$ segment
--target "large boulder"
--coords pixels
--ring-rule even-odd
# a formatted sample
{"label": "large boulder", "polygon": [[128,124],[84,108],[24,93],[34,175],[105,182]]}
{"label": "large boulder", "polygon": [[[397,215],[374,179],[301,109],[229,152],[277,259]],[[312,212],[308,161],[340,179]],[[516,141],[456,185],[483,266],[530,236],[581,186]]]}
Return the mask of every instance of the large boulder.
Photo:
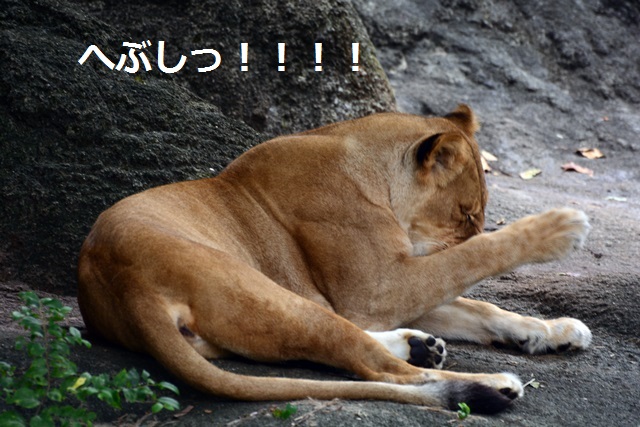
{"label": "large boulder", "polygon": [[[126,51],[121,43],[143,41],[131,35],[149,28],[178,28],[190,17],[201,24],[201,33],[191,33],[193,43],[173,44],[172,34],[164,33],[167,44],[167,63],[174,49],[222,48],[216,41],[241,22],[241,11],[218,5],[218,12],[208,12],[205,4],[185,8],[185,14],[166,6],[142,9],[117,29],[82,9],[81,4],[42,0],[1,0],[0,5],[0,193],[0,280],[20,279],[38,288],[71,294],[75,292],[75,264],[80,245],[99,213],[118,199],[155,185],[213,175],[245,150],[267,137],[203,99],[207,91],[219,97],[207,96],[237,117],[247,119],[238,109],[255,109],[265,104],[268,118],[260,129],[290,128],[341,119],[392,106],[389,89],[365,38],[359,39],[368,54],[362,58],[363,74],[337,68],[343,59],[326,54],[325,73],[310,74],[301,68],[302,59],[291,59],[291,70],[284,74],[265,68],[251,58],[251,73],[235,73],[236,65],[200,75],[190,67],[174,75],[159,72],[152,47],[145,51],[154,69],[133,74],[109,69],[94,54],[81,65],[78,60],[90,45],[95,45],[114,62]],[[259,38],[237,38],[232,31],[225,40],[251,42],[253,54],[259,54],[258,41],[291,41],[289,56],[297,57],[296,47],[316,36],[308,14],[301,17],[290,8],[270,10],[272,27],[256,30]],[[345,35],[331,28],[345,28],[348,17],[326,10],[321,22],[330,43],[343,44],[365,34],[357,31]],[[111,2],[113,10],[138,7]],[[290,36],[284,28],[303,28]],[[155,34],[146,33],[144,39],[153,37],[153,47],[157,47]],[[206,36],[211,28],[218,31],[213,39]],[[201,89],[199,97],[188,89]],[[264,92],[260,92],[260,81],[264,81]],[[245,16],[258,11],[250,8]],[[223,50],[226,65],[229,54]]]}
{"label": "large boulder", "polygon": [[174,83],[152,78],[139,79],[132,75],[112,71],[96,63],[81,65],[76,61],[90,43],[103,45],[105,54],[117,56],[108,46],[117,46],[123,40],[123,34],[63,3],[53,2],[3,1],[0,10],[0,62],[4,66],[0,78],[0,182],[2,198],[0,205],[0,248],[3,279],[18,278],[43,288],[73,292],[75,288],[75,261],[82,241],[99,212],[122,197],[148,187],[173,181],[211,175],[260,139],[258,134],[246,125],[226,117],[216,108],[202,101]]}
{"label": "large boulder", "polygon": [[[173,75],[194,93],[218,106],[227,115],[242,120],[257,130],[269,136],[303,130],[344,119],[362,116],[375,111],[387,111],[395,108],[395,101],[385,74],[376,57],[374,48],[357,12],[348,0],[265,0],[245,2],[210,0],[194,2],[158,1],[151,5],[145,2],[126,3],[115,0],[94,2],[90,12],[127,33],[128,41],[150,40],[153,44],[152,52],[157,53],[157,42],[164,41],[166,63],[170,67],[176,65],[181,54],[187,58],[183,68]],[[191,55],[191,50],[214,49],[220,53],[220,66],[211,72],[198,72],[197,68],[210,66],[215,61],[211,54]],[[352,71],[352,43],[359,43],[359,72]],[[248,43],[247,72],[241,72],[241,43]],[[279,72],[278,43],[285,43],[285,71]],[[322,43],[322,71],[316,71],[315,43]]]}

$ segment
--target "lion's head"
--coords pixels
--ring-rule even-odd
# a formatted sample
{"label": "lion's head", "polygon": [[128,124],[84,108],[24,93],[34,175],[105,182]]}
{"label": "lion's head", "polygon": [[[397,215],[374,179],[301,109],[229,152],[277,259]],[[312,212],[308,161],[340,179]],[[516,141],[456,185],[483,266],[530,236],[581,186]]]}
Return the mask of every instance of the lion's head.
{"label": "lion's head", "polygon": [[430,254],[460,243],[477,234],[482,232],[484,225],[484,211],[488,196],[478,146],[473,136],[479,128],[475,115],[467,105],[460,105],[456,110],[442,118],[425,118],[424,135],[407,148],[402,159],[403,167],[408,173],[405,178],[391,186],[392,206],[401,224],[408,234],[413,245],[413,255],[417,256]]}

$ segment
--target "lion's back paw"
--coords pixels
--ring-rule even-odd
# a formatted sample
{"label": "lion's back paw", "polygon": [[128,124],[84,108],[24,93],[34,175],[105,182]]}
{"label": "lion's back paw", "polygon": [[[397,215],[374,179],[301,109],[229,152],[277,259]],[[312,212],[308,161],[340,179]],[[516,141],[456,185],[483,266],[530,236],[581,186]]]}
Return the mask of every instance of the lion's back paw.
{"label": "lion's back paw", "polygon": [[416,366],[435,369],[442,369],[447,354],[445,341],[432,335],[418,330],[406,329],[396,329],[396,330],[384,332],[367,332],[374,338],[382,344],[394,355]]}

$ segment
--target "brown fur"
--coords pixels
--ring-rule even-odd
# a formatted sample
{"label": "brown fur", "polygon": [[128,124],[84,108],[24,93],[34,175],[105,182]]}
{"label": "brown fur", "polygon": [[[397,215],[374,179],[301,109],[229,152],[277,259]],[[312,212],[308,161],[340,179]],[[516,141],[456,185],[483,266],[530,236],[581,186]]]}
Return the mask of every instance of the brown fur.
{"label": "brown fur", "polygon": [[[529,348],[522,341],[541,338],[544,350],[569,343],[576,347],[588,346],[588,340],[573,337],[587,332],[572,319],[559,319],[561,333],[541,320],[525,318],[485,303],[458,298],[463,292],[482,279],[527,263],[559,258],[583,240],[589,226],[583,213],[566,209],[526,218],[492,234],[482,234],[487,192],[474,133],[479,129],[475,115],[466,105],[441,119],[390,113],[375,115],[269,141],[246,152],[216,178],[166,185],[124,199],[100,215],[81,250],[79,262],[79,303],[88,329],[130,349],[150,353],[176,375],[203,391],[239,399],[268,400],[311,397],[324,398],[381,399],[449,407],[454,399],[477,401],[478,411],[494,412],[503,408],[511,398],[523,394],[519,380],[508,374],[466,374],[418,368],[398,358],[363,330],[386,331],[406,325],[432,329],[435,333],[482,342],[498,341],[519,343],[527,351],[539,351],[543,347]],[[306,359],[350,370],[369,382],[328,382],[239,376],[219,369],[206,360],[231,354],[267,361]]]}

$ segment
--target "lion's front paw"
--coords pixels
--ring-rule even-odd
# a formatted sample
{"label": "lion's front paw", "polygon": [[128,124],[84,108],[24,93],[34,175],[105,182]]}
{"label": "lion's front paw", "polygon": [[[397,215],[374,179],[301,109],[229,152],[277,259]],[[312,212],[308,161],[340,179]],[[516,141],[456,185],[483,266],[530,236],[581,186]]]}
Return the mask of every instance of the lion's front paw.
{"label": "lion's front paw", "polygon": [[396,329],[396,330],[385,332],[367,332],[373,337],[387,348],[394,355],[416,366],[435,369],[442,369],[447,354],[445,342],[441,339],[418,330],[406,329]]}
{"label": "lion's front paw", "polygon": [[568,255],[571,251],[582,247],[590,229],[587,215],[583,211],[567,208],[561,208],[548,211],[542,214],[525,218],[513,224],[520,234],[526,245],[526,251],[531,262],[545,262],[560,259]]}
{"label": "lion's front paw", "polygon": [[557,318],[559,319],[547,320],[542,321],[542,328],[533,329],[522,339],[517,342],[523,351],[532,354],[537,354],[551,352],[562,352],[570,350],[575,350],[587,348],[591,344],[592,334],[588,327],[582,322],[576,319],[570,318]]}

